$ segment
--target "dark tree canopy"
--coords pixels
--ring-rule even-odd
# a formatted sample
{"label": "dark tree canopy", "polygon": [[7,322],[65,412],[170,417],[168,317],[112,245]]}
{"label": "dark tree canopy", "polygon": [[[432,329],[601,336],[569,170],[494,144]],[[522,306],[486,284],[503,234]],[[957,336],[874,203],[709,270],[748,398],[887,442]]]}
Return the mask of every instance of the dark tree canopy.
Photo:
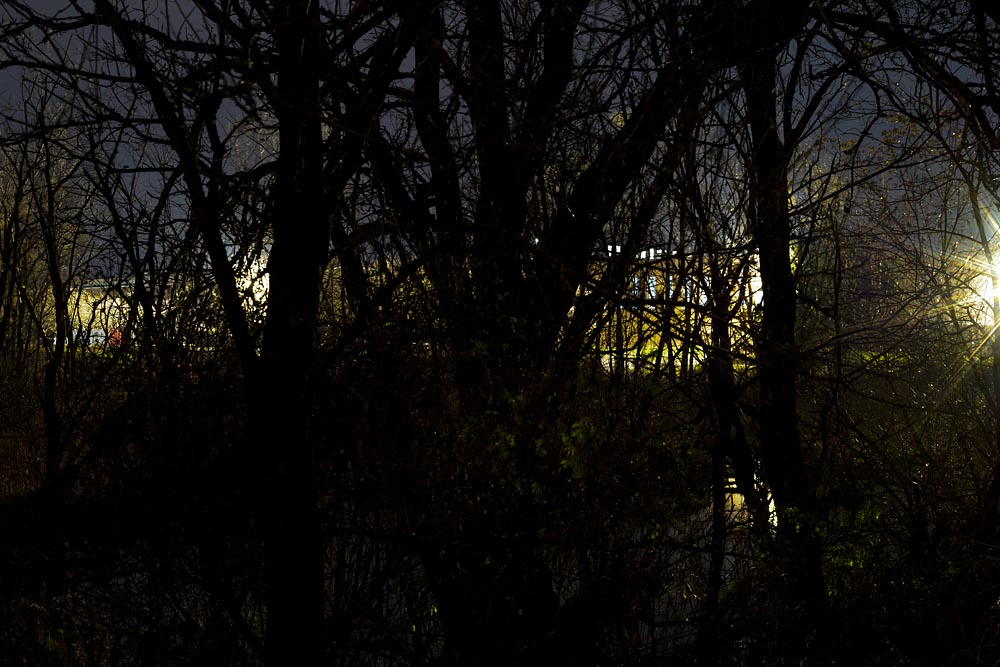
{"label": "dark tree canopy", "polygon": [[334,0],[33,3],[9,0],[0,6],[0,526],[0,661],[36,664],[637,665],[992,664],[1000,660],[1000,266],[997,262],[1000,16],[989,1],[873,0],[660,2],[571,0],[357,1]]}

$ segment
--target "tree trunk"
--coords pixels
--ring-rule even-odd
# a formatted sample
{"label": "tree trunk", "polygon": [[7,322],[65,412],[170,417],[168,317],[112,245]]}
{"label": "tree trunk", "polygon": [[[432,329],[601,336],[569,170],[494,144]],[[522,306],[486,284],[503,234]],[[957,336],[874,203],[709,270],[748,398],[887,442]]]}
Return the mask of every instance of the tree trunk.
{"label": "tree trunk", "polygon": [[759,253],[763,303],[762,327],[757,351],[760,385],[760,436],[763,467],[778,513],[778,529],[790,609],[803,605],[810,628],[788,628],[792,636],[805,637],[803,630],[816,630],[825,601],[820,548],[817,537],[817,513],[815,491],[801,448],[796,401],[796,381],[799,362],[795,344],[796,293],[791,264],[791,228],[786,150],[777,132],[776,108],[777,104],[775,54],[771,48],[755,49],[741,71],[752,141],[752,158],[749,164],[753,230]]}
{"label": "tree trunk", "polygon": [[329,243],[329,222],[323,196],[318,68],[320,22],[317,2],[298,0],[279,5],[272,18],[279,48],[277,106],[279,152],[272,225],[274,237],[268,263],[269,281],[268,308],[258,372],[249,379],[250,437],[260,501],[259,510],[264,533],[267,619],[265,633],[265,662],[277,665],[318,664],[323,624],[324,577],[317,494],[308,436],[309,400],[306,387],[316,323],[322,272]]}

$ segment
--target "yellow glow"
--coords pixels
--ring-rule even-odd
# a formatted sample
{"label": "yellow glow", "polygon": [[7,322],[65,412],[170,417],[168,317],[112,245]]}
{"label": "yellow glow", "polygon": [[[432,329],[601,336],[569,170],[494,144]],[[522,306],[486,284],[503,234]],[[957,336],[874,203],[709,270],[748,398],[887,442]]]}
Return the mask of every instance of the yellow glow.
{"label": "yellow glow", "polygon": [[971,291],[964,303],[968,315],[972,317],[979,326],[992,331],[994,325],[993,306],[995,297],[1000,297],[1000,293],[995,293],[994,283],[992,273],[996,269],[985,265],[980,261],[969,261],[967,267],[979,274],[971,277],[967,283]]}
{"label": "yellow glow", "polygon": [[966,308],[966,317],[971,316],[980,328],[974,348],[950,372],[933,403],[940,404],[953,390],[974,360],[984,354],[989,354],[991,345],[1000,328],[1000,282],[993,278],[1000,277],[1000,258],[994,250],[996,246],[995,239],[1000,226],[996,217],[986,206],[979,206],[983,217],[976,220],[979,227],[979,252],[962,261],[957,274],[968,290],[964,303],[957,304]]}
{"label": "yellow glow", "polygon": [[979,231],[982,252],[980,256],[970,262],[970,267],[979,272],[980,277],[976,278],[974,288],[984,311],[979,317],[981,324],[992,327],[998,323],[994,321],[994,306],[1000,299],[1000,283],[997,279],[1000,275],[1000,257],[991,251],[997,231],[1000,227],[996,218],[990,207],[980,204],[981,217],[978,221],[980,226]]}
{"label": "yellow glow", "polygon": [[995,286],[993,277],[987,272],[976,280],[975,290],[977,298],[982,302],[985,310],[989,311],[995,299],[1000,298],[1000,286]]}

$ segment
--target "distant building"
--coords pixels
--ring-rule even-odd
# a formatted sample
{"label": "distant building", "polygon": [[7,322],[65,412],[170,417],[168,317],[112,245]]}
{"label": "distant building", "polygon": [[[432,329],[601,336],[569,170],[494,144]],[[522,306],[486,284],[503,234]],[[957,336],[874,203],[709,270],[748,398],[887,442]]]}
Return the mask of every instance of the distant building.
{"label": "distant building", "polygon": [[[703,361],[711,340],[712,313],[710,303],[711,275],[709,258],[706,253],[670,254],[662,249],[650,248],[641,251],[634,257],[624,257],[622,246],[608,245],[606,254],[593,260],[588,290],[604,290],[608,300],[603,320],[599,324],[597,346],[606,367],[668,364],[674,367],[690,367]],[[760,282],[754,257],[742,250],[727,253],[718,260],[719,274],[729,284],[729,309],[732,326],[743,331],[745,335],[733,335],[734,344],[749,344],[749,314],[760,302]]]}
{"label": "distant building", "polygon": [[120,281],[93,280],[70,289],[67,302],[70,328],[68,333],[71,343],[82,346],[100,346],[107,345],[116,347],[122,343],[131,308],[130,302],[131,286]]}

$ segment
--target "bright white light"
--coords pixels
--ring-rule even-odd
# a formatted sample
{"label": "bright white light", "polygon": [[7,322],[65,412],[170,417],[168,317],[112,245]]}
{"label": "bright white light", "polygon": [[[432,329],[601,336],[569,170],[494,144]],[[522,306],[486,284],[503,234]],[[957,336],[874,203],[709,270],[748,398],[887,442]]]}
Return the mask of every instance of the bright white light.
{"label": "bright white light", "polygon": [[269,290],[269,276],[267,272],[267,262],[265,257],[257,257],[243,270],[237,272],[237,283],[245,301],[244,305],[249,308],[258,307],[266,303]]}
{"label": "bright white light", "polygon": [[993,277],[987,272],[976,281],[975,289],[979,300],[989,308],[996,298],[1000,296],[998,289],[994,288]]}

